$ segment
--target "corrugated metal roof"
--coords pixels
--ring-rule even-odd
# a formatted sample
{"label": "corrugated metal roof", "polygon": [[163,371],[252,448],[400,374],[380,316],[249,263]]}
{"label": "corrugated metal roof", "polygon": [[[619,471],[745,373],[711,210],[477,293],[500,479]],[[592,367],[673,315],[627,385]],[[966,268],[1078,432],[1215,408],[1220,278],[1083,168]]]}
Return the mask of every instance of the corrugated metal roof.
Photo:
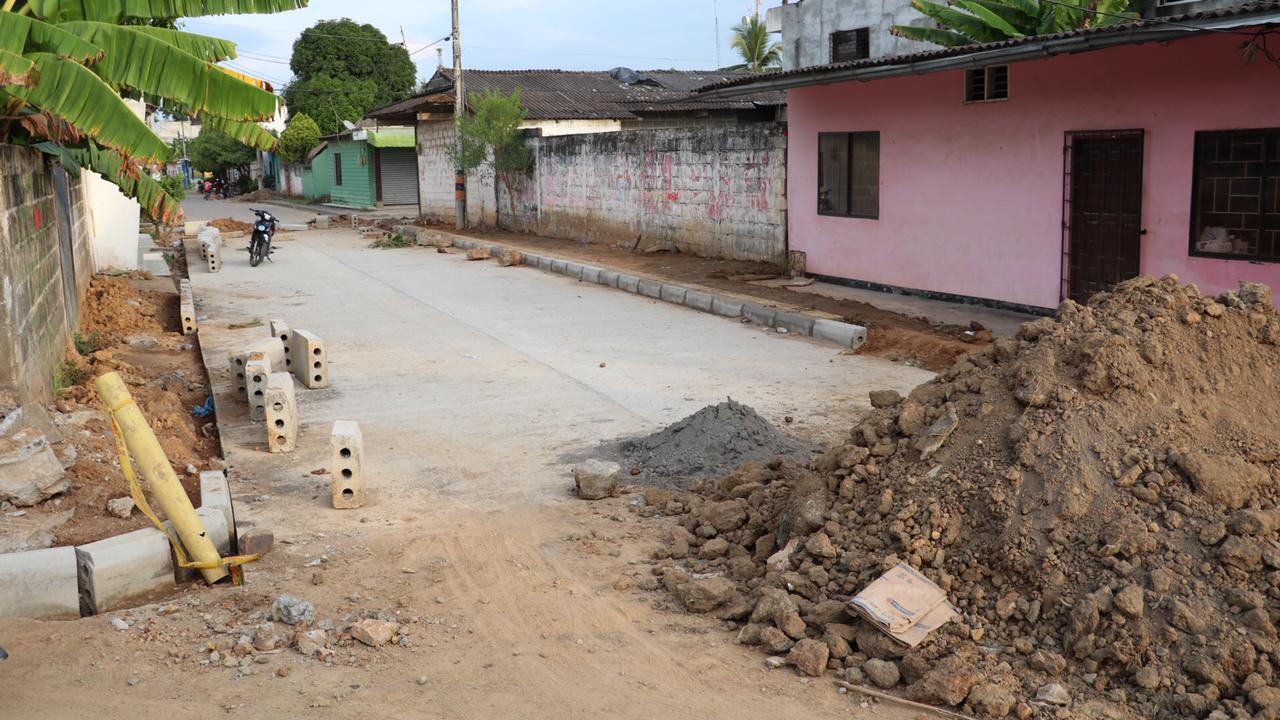
{"label": "corrugated metal roof", "polygon": [[[518,88],[530,120],[561,119],[633,119],[645,112],[726,110],[744,110],[785,104],[785,93],[767,91],[730,99],[701,98],[693,93],[696,88],[741,77],[752,77],[750,73],[658,70],[638,72],[641,82],[625,83],[604,71],[522,70],[508,71],[468,70],[463,74],[467,94],[494,89],[507,95]],[[451,108],[452,71],[441,69],[418,96],[370,112],[366,116],[373,119],[401,118],[408,114],[435,109]]]}
{"label": "corrugated metal roof", "polygon": [[1132,44],[1147,41],[1145,30],[1160,29],[1181,29],[1190,34],[1212,31],[1213,27],[1205,27],[1203,21],[1237,18],[1243,21],[1254,15],[1263,15],[1280,11],[1280,1],[1271,0],[1267,2],[1247,3],[1219,9],[1159,18],[1145,18],[1113,26],[1081,29],[1062,33],[1034,36],[953,48],[945,48],[909,54],[811,66],[787,71],[759,74],[728,79],[698,87],[695,92],[706,93],[735,88],[751,89],[754,85],[810,76],[817,83],[823,82],[824,76],[868,69],[904,65],[913,65],[927,61],[964,57],[992,51],[1076,38],[1132,35]]}

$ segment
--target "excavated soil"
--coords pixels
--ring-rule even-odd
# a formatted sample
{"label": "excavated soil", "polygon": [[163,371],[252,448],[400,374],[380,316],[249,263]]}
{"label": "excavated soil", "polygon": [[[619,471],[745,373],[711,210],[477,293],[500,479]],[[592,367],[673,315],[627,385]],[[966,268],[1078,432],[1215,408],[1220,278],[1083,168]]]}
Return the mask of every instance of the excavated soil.
{"label": "excavated soil", "polygon": [[148,280],[96,275],[82,308],[81,342],[88,355],[71,350],[66,358],[79,369],[80,381],[64,390],[52,415],[67,443],[75,448],[76,462],[68,468],[73,490],[61,496],[61,502],[47,501],[31,512],[62,512],[73,506],[76,511],[71,520],[54,531],[57,545],[80,544],[150,525],[137,510],[128,520],[114,517],[106,511],[107,500],[129,495],[119,464],[108,415],[104,411],[92,383],[97,376],[112,370],[120,372],[194,504],[199,505],[199,476],[188,471],[223,468],[213,417],[195,418],[192,408],[205,402],[209,392],[208,379],[194,338],[182,337],[177,295],[168,279]]}
{"label": "excavated soil", "polygon": [[208,221],[208,225],[214,227],[223,232],[232,232],[236,231],[249,232],[252,230],[252,224],[228,217]]}
{"label": "excavated soil", "polygon": [[605,452],[615,458],[635,482],[685,488],[693,482],[708,477],[716,477],[748,461],[784,456],[806,461],[810,452],[807,446],[781,432],[750,407],[731,400],[705,408],[651,435],[625,440]]}
{"label": "excavated soil", "polygon": [[[1211,299],[1171,277],[1132,280],[1082,306],[1067,301],[1056,319],[1043,319],[966,357],[903,400],[891,392],[871,394],[877,410],[851,431],[850,440],[807,467],[780,461],[749,465],[689,492],[648,491],[646,513],[680,517],[653,571],[686,608],[745,623],[738,639],[787,656],[798,668],[901,691],[915,700],[960,708],[982,717],[1280,718],[1280,643],[1274,622],[1280,615],[1280,352],[1280,320],[1265,286],[1242,284],[1240,291]],[[909,563],[942,587],[961,615],[910,652],[845,612],[846,600],[899,561]]]}

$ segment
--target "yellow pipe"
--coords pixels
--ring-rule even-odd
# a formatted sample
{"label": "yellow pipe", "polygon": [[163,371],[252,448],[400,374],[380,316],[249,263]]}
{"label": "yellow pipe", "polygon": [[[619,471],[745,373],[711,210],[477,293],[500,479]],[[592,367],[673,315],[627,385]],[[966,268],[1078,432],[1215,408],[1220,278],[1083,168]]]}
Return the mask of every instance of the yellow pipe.
{"label": "yellow pipe", "polygon": [[[110,372],[97,378],[95,382],[98,394],[119,425],[130,454],[134,459],[140,472],[149,485],[158,504],[173,525],[183,545],[195,562],[218,562],[220,557],[216,547],[209,538],[195,510],[154,434],[118,373]],[[228,572],[223,566],[200,570],[205,581],[211,584],[227,576]]]}

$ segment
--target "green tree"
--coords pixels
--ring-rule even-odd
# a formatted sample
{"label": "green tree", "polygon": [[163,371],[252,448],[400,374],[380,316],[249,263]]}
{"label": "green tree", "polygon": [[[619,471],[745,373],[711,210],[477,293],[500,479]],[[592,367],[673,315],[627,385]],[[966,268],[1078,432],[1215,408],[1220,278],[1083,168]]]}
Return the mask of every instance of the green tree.
{"label": "green tree", "polygon": [[729,70],[746,70],[758,73],[775,71],[781,68],[781,44],[770,40],[765,24],[757,13],[749,17],[744,17],[741,22],[732,28],[731,47],[738,52],[743,60],[742,64],[731,66]]}
{"label": "green tree", "polygon": [[254,149],[215,127],[204,125],[197,137],[188,143],[188,156],[194,169],[201,172],[213,172],[224,176],[228,169],[239,169],[242,175],[246,174],[250,165],[257,160]]}
{"label": "green tree", "polygon": [[307,155],[319,142],[321,135],[320,129],[312,118],[304,113],[296,113],[289,122],[281,136],[277,150],[282,160],[288,163],[297,163],[305,159]]}
{"label": "green tree", "polygon": [[533,158],[520,129],[527,116],[518,87],[508,96],[493,88],[481,93],[469,93],[468,98],[469,113],[461,118],[458,126],[461,149],[455,158],[456,166],[465,172],[469,172],[487,163],[492,165],[495,175],[505,188],[513,211],[515,207],[513,183],[516,177],[531,174],[533,167]]}
{"label": "green tree", "polygon": [[1140,16],[1131,10],[1132,0],[1013,0],[954,0],[945,5],[926,0],[912,0],[912,6],[936,23],[938,27],[892,26],[891,32],[897,36],[947,47],[957,47],[1075,30],[1092,27],[1104,27],[1132,21]]}
{"label": "green tree", "polygon": [[177,18],[218,14],[279,12],[305,6],[304,0],[6,0],[0,9],[0,101],[4,123],[0,128],[0,142],[31,145],[57,158],[74,175],[84,165],[117,185],[127,195],[137,198],[150,216],[171,220],[181,212],[179,203],[142,169],[141,164],[168,160],[171,150],[126,105],[121,97],[141,97],[173,116],[194,116],[244,142],[268,150],[276,141],[256,123],[275,114],[277,97],[222,70],[216,63],[236,57],[233,42],[172,29]]}
{"label": "green tree", "polygon": [[362,118],[367,111],[406,98],[414,88],[416,70],[404,47],[390,44],[384,34],[374,26],[343,19],[322,21],[304,31],[294,44],[290,65],[296,80],[285,89],[284,96],[292,113],[305,113],[315,121],[324,136],[342,130],[342,120],[354,122]]}

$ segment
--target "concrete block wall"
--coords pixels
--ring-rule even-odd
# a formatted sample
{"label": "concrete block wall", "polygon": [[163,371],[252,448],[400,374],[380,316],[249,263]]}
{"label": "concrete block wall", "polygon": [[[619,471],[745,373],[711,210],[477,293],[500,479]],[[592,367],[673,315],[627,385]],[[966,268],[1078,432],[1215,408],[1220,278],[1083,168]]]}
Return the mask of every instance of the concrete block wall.
{"label": "concrete block wall", "polygon": [[[533,175],[514,180],[514,201],[488,166],[468,176],[468,224],[480,227],[494,227],[631,248],[639,238],[643,247],[664,243],[704,256],[783,263],[786,249],[786,136],[780,124],[755,123],[537,137],[528,139],[536,160]],[[454,221],[453,169],[450,156],[453,134],[451,122],[420,123],[417,130],[422,214],[429,219],[445,222]]]}
{"label": "concrete block wall", "polygon": [[[520,184],[512,227],[545,235],[632,247],[639,237],[642,247],[664,242],[698,255],[780,263],[785,259],[786,198],[786,137],[781,126],[765,123],[735,126],[681,128],[531,139],[536,157],[535,175]],[[497,195],[506,225],[512,212],[504,192]]]}
{"label": "concrete block wall", "polygon": [[0,385],[15,385],[24,398],[45,401],[52,398],[52,378],[55,367],[60,362],[78,322],[78,308],[86,293],[93,268],[91,241],[92,231],[85,207],[82,180],[63,176],[57,181],[66,185],[68,203],[65,212],[56,201],[54,173],[62,170],[50,167],[38,151],[0,144]]}

